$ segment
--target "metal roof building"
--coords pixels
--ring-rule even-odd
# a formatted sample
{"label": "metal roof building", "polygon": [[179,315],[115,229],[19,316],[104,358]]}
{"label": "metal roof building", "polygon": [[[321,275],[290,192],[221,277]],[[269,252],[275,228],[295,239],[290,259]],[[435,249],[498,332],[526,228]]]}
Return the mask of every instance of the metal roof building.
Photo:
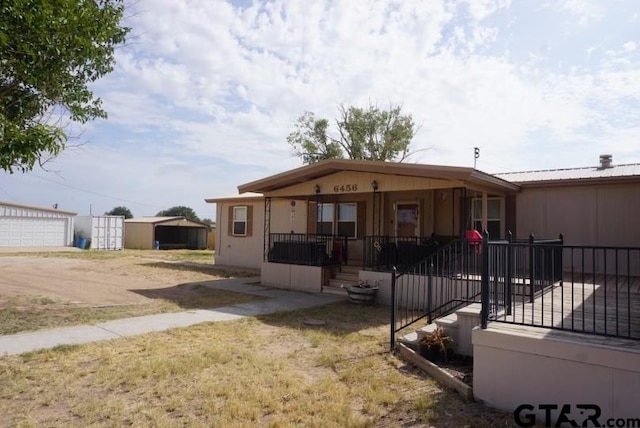
{"label": "metal roof building", "polygon": [[205,223],[188,219],[180,216],[178,217],[146,217],[129,219],[125,220],[125,248],[132,249],[207,249],[207,234],[209,230],[209,226]]}

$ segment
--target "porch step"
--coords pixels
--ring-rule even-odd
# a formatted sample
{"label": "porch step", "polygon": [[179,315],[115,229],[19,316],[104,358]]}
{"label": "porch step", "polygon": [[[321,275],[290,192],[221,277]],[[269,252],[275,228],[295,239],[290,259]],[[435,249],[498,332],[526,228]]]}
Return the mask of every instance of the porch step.
{"label": "porch step", "polygon": [[352,265],[341,265],[339,273],[351,274],[355,274],[357,276],[359,272],[362,268],[361,264],[356,264]]}
{"label": "porch step", "polygon": [[325,293],[347,296],[348,294],[346,289],[347,285],[345,285],[345,288],[341,287],[339,286],[341,285],[334,286],[336,285],[331,285],[331,281],[330,284],[326,286],[322,287],[322,292]]}
{"label": "porch step", "polygon": [[347,272],[344,271],[340,272],[336,272],[335,275],[335,279],[338,280],[345,282],[352,282],[355,284],[359,283],[358,282],[358,272]]}
{"label": "porch step", "polygon": [[432,333],[439,327],[443,328],[447,336],[457,340],[458,330],[457,317],[458,316],[454,313],[441,318],[434,320],[434,322],[423,327],[422,327],[416,331],[417,339],[418,341],[422,339],[425,335]]}
{"label": "porch step", "polygon": [[346,288],[353,286],[358,284],[357,278],[357,276],[355,280],[336,279],[331,279],[330,278],[328,287],[330,287],[338,289],[344,289],[345,294],[346,292]]}

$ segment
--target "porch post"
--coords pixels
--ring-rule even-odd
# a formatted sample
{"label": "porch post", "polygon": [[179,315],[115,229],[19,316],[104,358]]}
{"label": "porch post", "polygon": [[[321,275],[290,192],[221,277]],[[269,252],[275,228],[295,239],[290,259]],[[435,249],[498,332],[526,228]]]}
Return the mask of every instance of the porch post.
{"label": "porch post", "polygon": [[483,192],[482,195],[482,227],[483,231],[488,229],[488,196],[487,192]]}

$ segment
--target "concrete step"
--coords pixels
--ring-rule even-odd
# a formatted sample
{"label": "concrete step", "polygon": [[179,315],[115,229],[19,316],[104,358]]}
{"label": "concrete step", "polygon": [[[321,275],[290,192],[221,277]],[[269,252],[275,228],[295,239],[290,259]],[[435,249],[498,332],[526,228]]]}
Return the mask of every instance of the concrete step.
{"label": "concrete step", "polygon": [[342,265],[339,271],[340,273],[355,274],[357,275],[362,268],[360,265]]}
{"label": "concrete step", "polygon": [[[357,278],[355,281],[345,280],[334,279],[330,279],[329,282],[328,286],[331,287],[339,289],[341,288],[345,289],[351,286],[357,285]],[[346,293],[346,290],[343,291]]]}
{"label": "concrete step", "polygon": [[[325,293],[340,295],[347,296],[348,294],[346,288],[344,288],[339,286],[327,285],[322,288],[322,292]],[[346,284],[345,287],[347,287]]]}
{"label": "concrete step", "polygon": [[404,344],[410,348],[414,350],[417,350],[419,341],[417,332],[413,332],[408,334],[397,339],[397,342],[400,343]]}
{"label": "concrete step", "polygon": [[358,279],[358,272],[336,272],[335,275],[335,279],[338,280],[350,282],[355,282],[357,285]]}

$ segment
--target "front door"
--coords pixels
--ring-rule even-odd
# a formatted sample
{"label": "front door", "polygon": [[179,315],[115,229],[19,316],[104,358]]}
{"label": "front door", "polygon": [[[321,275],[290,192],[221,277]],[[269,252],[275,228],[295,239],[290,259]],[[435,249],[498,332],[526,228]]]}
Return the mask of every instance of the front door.
{"label": "front door", "polygon": [[396,206],[396,236],[401,237],[414,237],[419,236],[420,231],[419,228],[419,205],[416,203],[398,203]]}

